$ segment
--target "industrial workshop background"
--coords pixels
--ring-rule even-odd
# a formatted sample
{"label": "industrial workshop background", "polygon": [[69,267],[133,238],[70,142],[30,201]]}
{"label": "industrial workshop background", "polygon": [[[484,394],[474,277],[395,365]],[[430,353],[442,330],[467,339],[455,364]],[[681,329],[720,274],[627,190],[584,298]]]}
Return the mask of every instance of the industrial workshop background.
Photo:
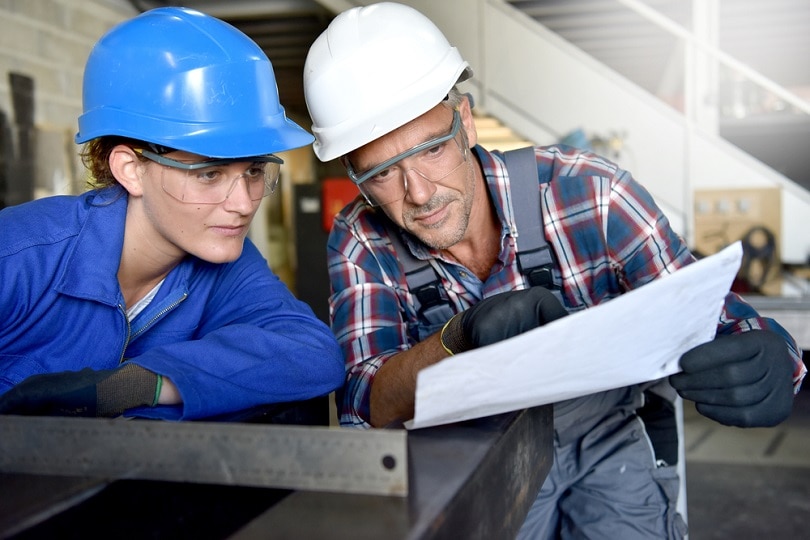
{"label": "industrial workshop background", "polygon": [[[810,57],[810,2],[803,0],[403,0],[433,18],[475,69],[475,79],[463,88],[474,95],[480,142],[488,148],[506,150],[531,143],[546,144],[560,141],[593,148],[628,169],[652,193],[679,232],[696,252],[708,254],[741,239],[756,263],[745,268],[737,285],[761,310],[787,327],[807,354],[810,349]],[[266,51],[275,68],[281,100],[289,116],[302,126],[310,126],[302,91],[303,64],[309,46],[336,13],[370,0],[0,0],[0,208],[50,194],[81,192],[85,178],[73,137],[81,107],[82,68],[93,44],[111,26],[144,10],[165,5],[186,5],[227,20],[254,38]],[[810,402],[805,388],[798,397],[792,418],[779,428],[739,431],[704,422],[693,410],[685,410],[686,450],[690,539],[763,537],[796,538],[806,533],[810,477]],[[251,236],[278,275],[325,320],[328,290],[324,247],[331,217],[355,192],[337,163],[320,164],[309,148],[285,153],[280,193],[264,200],[261,218],[254,220]]]}
{"label": "industrial workshop background", "polygon": [[[765,3],[752,0],[446,0],[442,2],[415,0],[407,2],[434,18],[475,69],[476,78],[464,88],[474,95],[483,145],[504,150],[532,142],[542,144],[562,141],[595,148],[631,171],[656,197],[675,227],[698,253],[711,253],[737,239],[744,239],[763,260],[744,277],[749,291],[778,296],[806,296],[810,245],[810,94],[810,9],[804,0],[777,0]],[[84,188],[84,175],[72,140],[81,106],[82,67],[93,42],[112,25],[143,10],[179,2],[142,0],[0,0],[0,207],[48,194],[77,192]],[[264,201],[263,219],[256,220],[251,235],[278,274],[325,319],[327,286],[322,248],[331,215],[354,193],[336,163],[320,164],[308,148],[286,154],[280,195]],[[276,69],[281,99],[291,117],[304,126],[310,126],[301,88],[302,67],[309,45],[339,10],[372,2],[357,0],[269,0],[255,1],[191,0],[181,3],[226,19],[253,37],[266,50]]]}

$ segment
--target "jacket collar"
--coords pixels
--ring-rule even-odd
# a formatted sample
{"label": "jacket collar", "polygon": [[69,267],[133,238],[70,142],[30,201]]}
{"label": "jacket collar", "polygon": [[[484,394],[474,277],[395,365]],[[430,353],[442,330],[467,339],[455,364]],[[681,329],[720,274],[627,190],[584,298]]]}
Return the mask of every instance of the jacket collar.
{"label": "jacket collar", "polygon": [[[111,306],[125,305],[117,276],[122,253],[128,196],[120,187],[114,187],[98,191],[92,191],[80,196],[81,206],[78,210],[79,218],[79,229],[73,247],[67,252],[67,260],[61,275],[57,277],[55,289],[62,294],[96,301]],[[193,257],[186,257],[178,266],[169,272],[155,300],[159,300],[178,286],[187,291],[188,282],[197,260]]]}
{"label": "jacket collar", "polygon": [[95,300],[108,305],[118,305],[122,300],[117,275],[122,251],[125,219],[128,197],[120,188],[110,188],[98,191],[92,191],[80,196],[81,206],[77,210],[79,217],[79,229],[72,248],[67,254],[67,260],[62,273],[56,280],[56,290],[61,293],[77,297]]}

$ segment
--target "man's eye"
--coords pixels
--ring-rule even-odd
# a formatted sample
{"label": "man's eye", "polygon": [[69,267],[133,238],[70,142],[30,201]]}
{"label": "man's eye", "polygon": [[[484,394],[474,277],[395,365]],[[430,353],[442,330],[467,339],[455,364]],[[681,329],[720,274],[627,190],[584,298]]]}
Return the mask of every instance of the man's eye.
{"label": "man's eye", "polygon": [[447,143],[441,143],[434,146],[428,148],[423,151],[422,155],[426,157],[435,157],[441,154],[445,147]]}
{"label": "man's eye", "polygon": [[390,169],[385,169],[372,176],[369,180],[376,183],[380,183],[389,181],[393,176],[393,171],[389,168]]}

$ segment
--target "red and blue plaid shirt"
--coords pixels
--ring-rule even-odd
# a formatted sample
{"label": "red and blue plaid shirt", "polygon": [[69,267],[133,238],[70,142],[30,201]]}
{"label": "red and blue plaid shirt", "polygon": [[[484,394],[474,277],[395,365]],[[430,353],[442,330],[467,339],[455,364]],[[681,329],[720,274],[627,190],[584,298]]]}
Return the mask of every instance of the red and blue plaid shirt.
{"label": "red and blue plaid shirt", "polygon": [[[556,256],[566,306],[570,312],[594,306],[694,262],[694,257],[647,192],[630,174],[600,156],[561,145],[535,148],[545,235]],[[328,242],[328,266],[331,283],[330,312],[332,328],[345,354],[347,379],[337,401],[341,425],[368,427],[370,387],[377,370],[391,357],[441,329],[441,324],[431,327],[417,316],[414,301],[388,236],[387,217],[359,197],[337,215]],[[484,283],[462,266],[443,257],[405,232],[403,240],[418,259],[429,260],[439,275],[453,311],[459,313],[485,297],[528,286],[516,263],[516,226],[508,175],[500,152],[488,152],[478,145],[474,150],[482,166],[489,192],[502,226],[500,255]],[[718,333],[730,334],[766,327],[785,336],[796,364],[794,379],[797,392],[806,370],[791,336],[773,320],[762,318],[734,293],[730,293],[718,323]]]}

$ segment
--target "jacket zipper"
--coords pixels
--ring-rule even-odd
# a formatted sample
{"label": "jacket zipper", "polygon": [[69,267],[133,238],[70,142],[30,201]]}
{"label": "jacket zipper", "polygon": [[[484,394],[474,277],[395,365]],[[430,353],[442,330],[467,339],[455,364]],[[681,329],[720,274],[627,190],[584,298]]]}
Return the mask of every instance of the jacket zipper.
{"label": "jacket zipper", "polygon": [[188,293],[183,293],[183,295],[177,300],[157,313],[134,335],[131,334],[131,325],[128,318],[126,316],[126,311],[123,306],[119,304],[119,308],[124,315],[127,325],[127,339],[126,339],[120,356],[119,363],[121,363],[125,360],[124,355],[125,351],[132,339],[133,339],[142,333],[152,325],[156,321],[168,312],[172,310],[188,297]]}

